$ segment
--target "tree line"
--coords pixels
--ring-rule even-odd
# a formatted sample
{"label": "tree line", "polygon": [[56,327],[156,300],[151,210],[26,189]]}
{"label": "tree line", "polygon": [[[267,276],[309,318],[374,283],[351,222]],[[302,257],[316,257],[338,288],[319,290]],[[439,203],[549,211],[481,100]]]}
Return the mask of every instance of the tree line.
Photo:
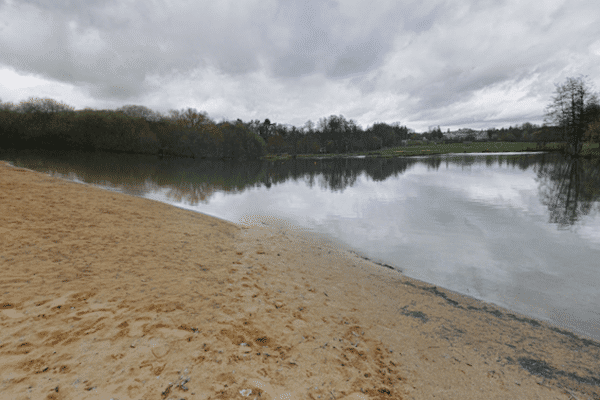
{"label": "tree line", "polygon": [[566,142],[568,151],[572,154],[580,153],[584,141],[600,143],[600,103],[584,77],[567,79],[565,84],[556,86],[556,94],[546,111],[547,123],[541,126],[527,122],[519,126],[486,130],[482,140],[475,131],[459,138],[451,138],[443,134],[439,126],[421,135],[399,123],[378,122],[365,129],[351,119],[334,115],[320,119],[316,124],[309,120],[301,127],[256,120],[245,122],[241,120],[216,122],[205,113],[192,108],[170,111],[165,115],[140,105],[127,105],[115,110],[97,110],[88,108],[77,111],[72,107],[54,100],[31,98],[16,105],[0,102],[0,148],[104,151],[181,156],[197,158],[224,159],[256,159],[268,154],[306,154],[366,152],[403,145],[409,140],[419,140],[455,142],[469,140],[516,141],[536,142],[542,144],[559,141]]}
{"label": "tree line", "polygon": [[412,131],[399,123],[388,124],[384,123],[376,123],[365,130],[352,119],[348,120],[342,115],[332,115],[325,118],[321,118],[316,124],[309,120],[301,127],[272,123],[268,118],[261,122],[257,120],[250,121],[247,125],[250,130],[256,133],[266,141],[268,153],[275,154],[285,153],[294,155],[301,154],[338,153],[362,152],[400,145],[402,140],[406,140]]}
{"label": "tree line", "polygon": [[266,146],[263,139],[248,129],[241,121],[216,123],[203,113],[190,108],[181,111],[173,110],[166,117],[143,106],[125,106],[115,110],[104,110],[86,109],[75,111],[73,107],[58,102],[52,99],[36,99],[32,98],[17,105],[0,103],[0,148],[23,149],[102,151],[142,154],[151,154],[181,156],[197,158],[246,159],[258,158],[264,155]]}
{"label": "tree line", "polygon": [[197,158],[224,159],[255,159],[267,154],[292,154],[337,153],[367,151],[400,145],[413,131],[399,124],[376,123],[366,129],[341,115],[322,118],[315,124],[310,120],[302,127],[273,123],[268,119],[245,122],[241,120],[216,122],[205,113],[192,108],[169,111],[167,116],[140,105],[127,105],[115,110],[97,110],[89,108],[79,110],[53,99],[31,98],[16,105],[0,102],[0,148],[29,149],[101,151],[182,156]]}

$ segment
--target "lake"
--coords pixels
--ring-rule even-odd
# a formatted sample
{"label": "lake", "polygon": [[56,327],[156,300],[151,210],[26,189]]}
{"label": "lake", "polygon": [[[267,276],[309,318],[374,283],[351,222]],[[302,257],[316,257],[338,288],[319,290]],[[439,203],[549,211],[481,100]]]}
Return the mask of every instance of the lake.
{"label": "lake", "polygon": [[245,162],[201,161],[189,159],[159,159],[155,157],[98,153],[0,152],[0,158],[19,166],[141,197],[153,199],[239,223],[251,221],[256,216],[274,217],[315,232],[328,235],[350,246],[362,255],[402,270],[405,275],[523,313],[600,342],[600,167],[597,162],[583,159],[567,160],[561,154],[519,153],[427,156],[415,158],[351,158]]}

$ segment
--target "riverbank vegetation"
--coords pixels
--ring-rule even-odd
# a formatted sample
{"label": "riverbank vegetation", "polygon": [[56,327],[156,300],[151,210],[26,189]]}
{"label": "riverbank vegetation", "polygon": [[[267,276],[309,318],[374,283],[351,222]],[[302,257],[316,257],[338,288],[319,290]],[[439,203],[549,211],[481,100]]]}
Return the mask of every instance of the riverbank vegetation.
{"label": "riverbank vegetation", "polygon": [[280,159],[302,157],[346,156],[357,155],[391,157],[430,154],[514,151],[563,151],[587,157],[600,157],[600,106],[597,98],[582,78],[569,78],[565,84],[557,86],[557,93],[547,111],[549,124],[541,126],[529,123],[513,127],[478,131],[463,129],[458,133],[444,132],[438,127],[421,134],[399,123],[376,123],[364,129],[354,121],[346,119],[343,115],[321,118],[316,124],[309,120],[301,127],[275,123],[268,119],[245,122],[241,120],[216,122],[205,113],[192,108],[170,111],[166,116],[143,106],[127,105],[115,110],[76,109],[52,99],[30,99],[17,105],[0,102],[0,148],[22,150],[26,149],[102,151],[211,159]]}

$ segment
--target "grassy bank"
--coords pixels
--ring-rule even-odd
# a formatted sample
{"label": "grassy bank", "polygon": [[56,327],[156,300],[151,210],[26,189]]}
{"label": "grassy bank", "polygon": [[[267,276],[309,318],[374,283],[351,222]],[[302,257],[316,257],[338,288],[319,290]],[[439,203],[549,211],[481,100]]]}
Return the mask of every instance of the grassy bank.
{"label": "grassy bank", "polygon": [[[540,149],[535,142],[474,142],[472,143],[432,144],[413,146],[400,146],[376,151],[338,154],[306,154],[298,155],[297,158],[331,157],[366,156],[389,157],[412,156],[438,154],[461,153],[482,153],[505,152],[538,151],[558,151],[563,147],[563,143],[549,143]],[[585,143],[583,148],[582,155],[588,157],[600,157],[600,151],[599,144],[589,144]],[[293,156],[287,154],[279,155],[270,154],[262,158],[269,161],[290,159]]]}

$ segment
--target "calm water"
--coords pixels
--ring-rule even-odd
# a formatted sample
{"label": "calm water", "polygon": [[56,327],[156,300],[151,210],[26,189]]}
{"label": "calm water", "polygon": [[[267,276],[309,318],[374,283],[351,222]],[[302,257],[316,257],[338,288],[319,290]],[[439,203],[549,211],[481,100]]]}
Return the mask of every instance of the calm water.
{"label": "calm water", "polygon": [[556,154],[457,155],[385,160],[360,158],[237,163],[195,161],[188,159],[158,159],[154,157],[105,154],[0,153],[0,158],[21,166],[202,212],[234,222],[243,222],[254,216],[273,216],[312,230],[332,236],[351,246],[364,255],[397,267],[409,276],[512,309],[600,341],[600,167],[587,160],[569,161]]}

